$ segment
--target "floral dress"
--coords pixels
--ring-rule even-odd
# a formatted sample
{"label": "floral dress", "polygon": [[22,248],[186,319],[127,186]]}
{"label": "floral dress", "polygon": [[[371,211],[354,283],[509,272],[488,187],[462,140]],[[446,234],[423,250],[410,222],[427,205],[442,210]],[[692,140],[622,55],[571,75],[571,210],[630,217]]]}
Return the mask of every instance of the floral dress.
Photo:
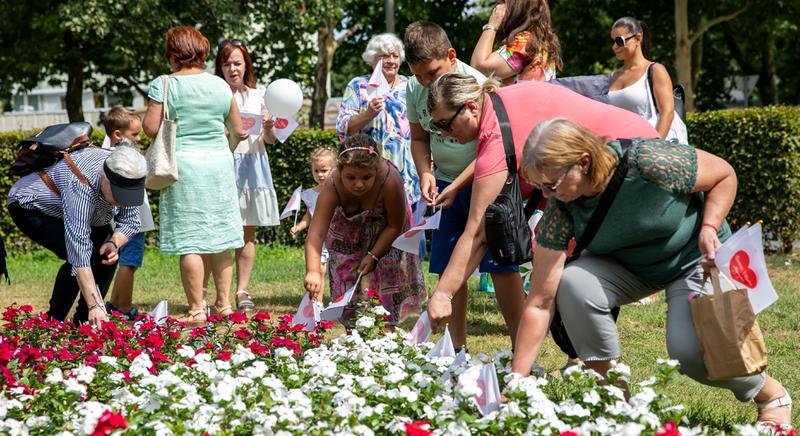
{"label": "floral dress", "polygon": [[[383,156],[394,164],[403,179],[407,200],[411,204],[417,203],[421,195],[418,176],[410,149],[410,126],[407,115],[406,91],[408,78],[404,76],[398,76],[399,83],[385,96],[385,109],[363,128],[362,132],[370,135],[383,149]],[[360,113],[367,110],[369,101],[367,94],[369,75],[353,78],[345,89],[342,102],[340,106],[336,124],[337,131],[342,142],[346,139],[349,120]]]}
{"label": "floral dress", "polygon": [[515,34],[513,43],[503,45],[495,52],[506,61],[516,74],[503,80],[503,85],[507,85],[515,83],[521,80],[527,80],[548,81],[556,78],[556,66],[554,61],[549,59],[548,52],[542,49],[538,55],[542,58],[542,62],[533,62],[534,56],[527,52],[529,42],[532,37],[531,32],[525,31]]}
{"label": "floral dress", "polygon": [[[389,165],[389,170],[384,178],[374,207],[348,216],[340,205],[335,209],[324,244],[329,250],[328,270],[332,301],[343,295],[353,286],[358,275],[357,268],[372,247],[387,224],[386,214],[381,193],[390,171],[398,171],[393,165]],[[365,289],[375,289],[381,297],[382,306],[389,312],[389,324],[396,325],[402,322],[411,315],[417,313],[427,296],[424,280],[418,256],[392,247],[377,263],[374,270],[361,279],[360,288],[344,311],[342,321],[347,327],[352,327],[357,303]],[[404,219],[403,232],[410,227],[409,221]],[[338,189],[334,183],[337,195],[340,198]]]}

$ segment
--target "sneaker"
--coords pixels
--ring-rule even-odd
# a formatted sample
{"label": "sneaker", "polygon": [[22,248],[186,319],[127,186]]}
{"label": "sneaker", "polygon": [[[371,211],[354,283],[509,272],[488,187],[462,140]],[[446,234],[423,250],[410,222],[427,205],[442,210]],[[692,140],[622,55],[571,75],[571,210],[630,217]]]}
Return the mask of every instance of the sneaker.
{"label": "sneaker", "polygon": [[494,293],[495,291],[491,277],[488,273],[481,273],[479,283],[479,291],[487,293]]}

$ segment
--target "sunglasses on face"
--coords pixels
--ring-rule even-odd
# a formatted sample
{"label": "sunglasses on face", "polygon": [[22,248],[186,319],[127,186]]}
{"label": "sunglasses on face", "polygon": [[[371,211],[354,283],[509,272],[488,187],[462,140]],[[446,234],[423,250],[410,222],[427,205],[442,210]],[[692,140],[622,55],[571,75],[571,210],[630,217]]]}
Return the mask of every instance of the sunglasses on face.
{"label": "sunglasses on face", "polygon": [[438,120],[434,121],[431,121],[431,126],[442,132],[451,133],[452,129],[451,125],[454,120],[458,115],[466,106],[466,101],[459,108],[447,121]]}
{"label": "sunglasses on face", "polygon": [[573,169],[575,165],[573,165],[566,169],[564,173],[554,182],[549,184],[544,184],[540,185],[534,183],[533,186],[538,189],[544,192],[555,192],[562,183],[569,172]]}
{"label": "sunglasses on face", "polygon": [[224,47],[229,44],[233,45],[234,46],[239,47],[243,45],[242,41],[238,39],[225,39],[221,41],[220,41],[218,45],[218,49],[220,49]]}
{"label": "sunglasses on face", "polygon": [[632,35],[624,36],[619,36],[615,38],[611,38],[612,45],[614,45],[618,47],[623,47],[629,39],[637,35],[635,34],[630,34]]}

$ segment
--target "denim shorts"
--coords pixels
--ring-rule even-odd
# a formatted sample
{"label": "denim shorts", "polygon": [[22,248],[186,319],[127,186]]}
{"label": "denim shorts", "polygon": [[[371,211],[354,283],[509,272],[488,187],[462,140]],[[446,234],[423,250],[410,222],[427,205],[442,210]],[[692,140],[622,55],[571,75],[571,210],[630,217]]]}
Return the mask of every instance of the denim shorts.
{"label": "denim shorts", "polygon": [[[438,229],[432,231],[432,245],[429,266],[429,273],[442,274],[449,261],[458,240],[464,231],[469,214],[471,195],[471,185],[459,192],[450,208],[442,210],[440,225]],[[492,258],[488,248],[479,266],[479,272],[518,272],[518,266],[498,265]],[[438,191],[442,192],[450,183],[437,180]]]}
{"label": "denim shorts", "polygon": [[142,266],[145,242],[144,233],[138,233],[131,237],[127,243],[120,248],[119,253],[119,265],[122,266],[137,267],[137,268]]}

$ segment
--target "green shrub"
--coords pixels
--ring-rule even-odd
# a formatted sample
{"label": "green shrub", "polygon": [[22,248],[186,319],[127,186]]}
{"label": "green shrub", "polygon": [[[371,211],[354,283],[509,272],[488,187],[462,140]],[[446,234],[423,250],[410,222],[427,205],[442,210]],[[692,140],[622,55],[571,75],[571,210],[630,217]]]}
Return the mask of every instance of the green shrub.
{"label": "green shrub", "polygon": [[737,198],[728,217],[729,222],[735,229],[747,223],[762,220],[765,232],[781,243],[785,252],[789,252],[800,233],[800,107],[771,106],[762,108],[727,110],[690,114],[687,121],[690,144],[725,158],[736,170],[738,185]]}
{"label": "green shrub", "polygon": [[[339,141],[335,132],[316,129],[299,129],[290,136],[285,144],[278,143],[268,146],[270,164],[280,209],[284,207],[294,189],[302,185],[305,189],[315,185],[310,170],[309,154],[314,148],[322,146],[338,148]],[[0,193],[3,203],[6,202],[9,190],[17,178],[8,175],[8,171],[16,153],[18,144],[22,139],[35,135],[39,131],[15,131],[11,132],[0,132]],[[3,237],[10,252],[26,251],[34,247],[33,243],[19,232],[8,213],[4,205],[0,214],[0,233]],[[279,227],[260,228],[257,235],[260,243],[301,244],[305,237],[293,241],[288,232],[293,223],[293,218],[286,218]],[[148,191],[149,198],[155,221],[158,224],[158,213],[159,191]],[[101,144],[105,134],[99,130],[94,130],[92,137],[96,144]],[[149,245],[157,245],[158,231],[147,233]],[[144,139],[141,144],[144,148],[149,144],[149,139]]]}

